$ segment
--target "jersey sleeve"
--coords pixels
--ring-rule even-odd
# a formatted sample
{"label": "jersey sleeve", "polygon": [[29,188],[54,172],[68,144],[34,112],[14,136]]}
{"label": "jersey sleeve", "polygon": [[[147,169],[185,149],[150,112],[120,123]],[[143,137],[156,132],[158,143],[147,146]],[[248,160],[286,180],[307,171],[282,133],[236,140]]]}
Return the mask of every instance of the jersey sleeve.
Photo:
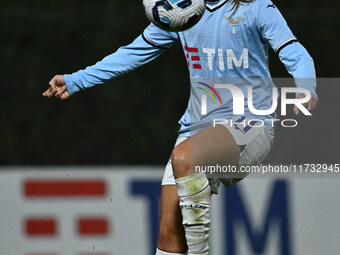
{"label": "jersey sleeve", "polygon": [[296,38],[288,26],[287,23],[275,5],[269,0],[258,0],[257,19],[257,24],[258,28],[261,33],[263,38],[269,43],[276,53],[277,53],[287,45],[298,40]]}
{"label": "jersey sleeve", "polygon": [[179,37],[178,33],[174,32],[168,32],[159,28],[153,24],[151,23],[144,31],[142,35],[142,36],[145,41],[146,42],[155,47],[166,49],[170,48],[174,42],[178,40],[180,38]]}
{"label": "jersey sleeve", "polygon": [[65,81],[67,89],[71,95],[77,92],[95,86],[93,85],[101,84],[113,78],[121,76],[149,62],[156,58],[172,45],[177,39],[177,34],[164,31],[151,24],[146,28],[144,32],[129,45],[121,47],[114,53],[106,57],[94,65],[90,66],[83,70],[80,70],[72,74],[65,74]]}
{"label": "jersey sleeve", "polygon": [[316,80],[316,74],[315,69],[314,62],[312,58],[307,51],[298,41],[294,43],[290,44],[283,48],[279,53],[279,57],[281,61],[285,66],[288,72],[294,77],[296,86],[302,88],[309,90],[313,94],[317,97],[316,90],[317,85]]}
{"label": "jersey sleeve", "polygon": [[307,51],[298,41],[288,26],[287,23],[275,5],[269,0],[259,0],[258,3],[257,24],[262,36],[271,46],[278,55],[281,61],[285,66],[288,72],[294,77],[296,86],[308,90],[316,96],[316,74],[313,60]]}

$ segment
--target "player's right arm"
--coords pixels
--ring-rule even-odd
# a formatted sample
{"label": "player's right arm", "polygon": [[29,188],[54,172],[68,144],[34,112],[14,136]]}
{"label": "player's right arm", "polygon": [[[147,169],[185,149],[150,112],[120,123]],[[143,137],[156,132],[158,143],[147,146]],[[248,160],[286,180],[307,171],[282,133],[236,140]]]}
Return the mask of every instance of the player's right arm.
{"label": "player's right arm", "polygon": [[90,66],[83,70],[80,70],[72,74],[61,75],[57,75],[49,82],[50,88],[43,93],[43,96],[51,97],[54,96],[61,99],[65,99],[78,91],[87,89],[95,85],[102,84],[111,79],[125,74],[151,61],[160,55],[173,45],[173,43],[178,40],[178,33],[167,32],[156,27],[155,25],[151,24],[146,28],[144,32],[129,45],[121,47],[114,53],[106,57],[94,65]]}

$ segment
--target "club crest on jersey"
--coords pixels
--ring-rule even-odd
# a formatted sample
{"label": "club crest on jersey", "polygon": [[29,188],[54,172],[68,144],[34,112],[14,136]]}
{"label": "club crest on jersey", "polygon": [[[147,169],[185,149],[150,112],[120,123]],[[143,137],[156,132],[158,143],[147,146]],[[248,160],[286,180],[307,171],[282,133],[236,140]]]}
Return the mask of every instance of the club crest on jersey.
{"label": "club crest on jersey", "polygon": [[238,22],[239,22],[247,18],[243,17],[234,18],[230,17],[223,17],[226,19],[230,22],[229,26],[229,30],[233,35],[237,34],[239,30],[239,26]]}

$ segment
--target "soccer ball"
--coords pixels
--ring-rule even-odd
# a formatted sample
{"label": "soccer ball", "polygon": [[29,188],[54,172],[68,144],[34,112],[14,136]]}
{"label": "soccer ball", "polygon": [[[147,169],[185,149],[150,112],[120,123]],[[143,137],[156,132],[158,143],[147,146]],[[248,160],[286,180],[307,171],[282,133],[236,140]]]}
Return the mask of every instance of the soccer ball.
{"label": "soccer ball", "polygon": [[203,15],[205,10],[205,0],[143,0],[144,5],[147,18],[153,23],[157,26],[165,30],[175,32],[182,31],[190,28],[196,24],[200,19]]}

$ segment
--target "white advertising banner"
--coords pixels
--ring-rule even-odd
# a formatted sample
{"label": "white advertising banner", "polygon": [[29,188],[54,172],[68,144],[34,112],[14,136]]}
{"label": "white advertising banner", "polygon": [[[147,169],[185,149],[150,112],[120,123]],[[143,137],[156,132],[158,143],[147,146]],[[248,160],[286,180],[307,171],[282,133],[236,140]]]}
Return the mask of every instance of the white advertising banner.
{"label": "white advertising banner", "polygon": [[[32,168],[0,168],[0,255],[13,255],[154,255],[158,229],[159,213],[160,184],[163,171],[163,167],[82,167]],[[338,238],[340,234],[340,183],[339,179],[295,178],[284,179],[266,178],[248,178],[231,188],[220,187],[220,194],[213,198],[211,234],[210,243],[212,255],[247,255],[252,254],[275,255],[338,255],[340,250]]]}

